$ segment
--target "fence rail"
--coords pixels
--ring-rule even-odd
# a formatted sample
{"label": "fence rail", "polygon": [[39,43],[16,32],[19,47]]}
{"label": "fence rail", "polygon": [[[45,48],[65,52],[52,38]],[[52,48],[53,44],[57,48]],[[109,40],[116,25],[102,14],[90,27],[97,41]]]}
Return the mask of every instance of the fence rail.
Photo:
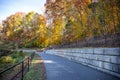
{"label": "fence rail", "polygon": [[20,62],[15,64],[15,65],[12,66],[3,71],[0,72],[0,80],[23,80],[24,76],[25,75],[28,70],[29,72],[29,67],[34,56],[35,52],[34,51],[31,55]]}
{"label": "fence rail", "polygon": [[76,40],[76,41],[72,43],[68,42],[70,43],[66,43],[59,45],[55,45],[50,48],[74,48],[89,47],[120,47],[120,33],[115,33],[117,34],[111,34],[107,35],[109,34],[102,36],[95,36],[90,38],[86,38],[82,40]]}

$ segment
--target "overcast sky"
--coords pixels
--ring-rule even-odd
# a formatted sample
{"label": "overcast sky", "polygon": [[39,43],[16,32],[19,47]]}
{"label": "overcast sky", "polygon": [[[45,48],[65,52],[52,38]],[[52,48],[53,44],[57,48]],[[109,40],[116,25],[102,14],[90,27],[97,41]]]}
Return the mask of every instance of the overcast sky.
{"label": "overcast sky", "polygon": [[7,19],[5,18],[12,14],[15,14],[17,12],[23,12],[27,13],[31,11],[34,11],[38,13],[43,14],[44,10],[45,10],[44,5],[46,1],[47,0],[0,0],[0,23],[3,19]]}

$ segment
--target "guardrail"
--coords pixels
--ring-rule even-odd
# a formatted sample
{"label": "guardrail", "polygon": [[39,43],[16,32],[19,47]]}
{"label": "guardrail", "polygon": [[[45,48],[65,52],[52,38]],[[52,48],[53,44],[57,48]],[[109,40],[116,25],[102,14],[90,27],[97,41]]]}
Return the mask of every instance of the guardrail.
{"label": "guardrail", "polygon": [[0,73],[0,80],[23,80],[24,76],[25,75],[28,70],[29,72],[29,67],[34,56],[35,52],[33,52],[30,56],[21,61],[22,62],[17,63],[14,65],[1,72]]}

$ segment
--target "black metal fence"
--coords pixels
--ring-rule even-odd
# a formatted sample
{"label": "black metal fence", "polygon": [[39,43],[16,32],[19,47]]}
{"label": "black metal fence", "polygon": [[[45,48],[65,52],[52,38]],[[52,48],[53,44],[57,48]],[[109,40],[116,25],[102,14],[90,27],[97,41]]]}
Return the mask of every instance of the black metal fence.
{"label": "black metal fence", "polygon": [[23,80],[24,76],[25,75],[28,70],[29,72],[29,68],[32,60],[34,56],[35,52],[34,51],[31,55],[20,62],[12,66],[1,72],[0,73],[0,80]]}
{"label": "black metal fence", "polygon": [[90,38],[86,38],[82,40],[78,40],[72,43],[65,43],[61,45],[55,45],[51,47],[54,48],[75,48],[88,47],[120,47],[120,33],[115,33],[117,34],[111,34],[107,35],[109,34],[102,36],[95,36]]}

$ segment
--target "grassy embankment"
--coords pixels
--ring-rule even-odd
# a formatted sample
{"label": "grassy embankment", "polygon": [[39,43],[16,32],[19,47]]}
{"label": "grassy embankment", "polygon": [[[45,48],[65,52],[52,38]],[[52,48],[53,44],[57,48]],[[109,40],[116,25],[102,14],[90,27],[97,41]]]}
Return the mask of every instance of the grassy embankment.
{"label": "grassy embankment", "polygon": [[17,52],[19,51],[14,51],[14,52],[5,56],[0,57],[0,71],[1,71],[15,64],[16,63],[20,62],[22,60],[27,57],[31,55],[31,53],[26,53],[21,51]]}
{"label": "grassy embankment", "polygon": [[[42,60],[36,53],[35,56],[30,66],[30,68],[26,75],[25,76],[24,80],[45,80],[46,78],[45,70],[43,61]],[[0,71],[4,70],[9,67],[19,62],[25,58],[26,57],[27,57],[31,55],[31,53],[23,53],[22,51],[18,52],[17,51],[13,51],[13,53],[6,53],[8,54],[4,56],[0,56]],[[11,44],[5,44],[4,46],[4,44],[0,42],[0,49],[3,49],[7,50],[5,49],[9,50],[13,48],[15,46],[11,46]]]}

